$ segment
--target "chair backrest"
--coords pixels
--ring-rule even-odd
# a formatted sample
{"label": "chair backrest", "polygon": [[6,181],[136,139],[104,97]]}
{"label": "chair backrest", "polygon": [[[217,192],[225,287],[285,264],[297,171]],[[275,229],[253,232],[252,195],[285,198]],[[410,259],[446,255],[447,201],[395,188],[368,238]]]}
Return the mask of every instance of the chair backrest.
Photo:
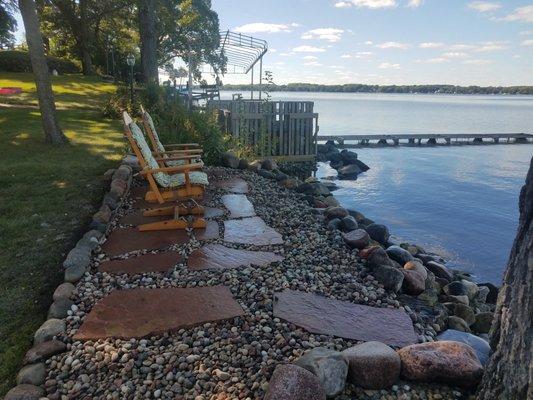
{"label": "chair backrest", "polygon": [[[138,159],[142,169],[148,168],[153,169],[161,168],[155,159],[145,139],[141,129],[139,127],[131,118],[127,112],[123,112],[123,117],[125,132],[126,137],[127,137],[131,147]],[[157,172],[153,174],[158,183],[164,182],[166,174],[163,172]]]}
{"label": "chair backrest", "polygon": [[148,112],[141,106],[141,111],[143,123],[144,128],[149,138],[152,145],[153,150],[157,152],[164,152],[166,151],[158,136],[153,120]]}

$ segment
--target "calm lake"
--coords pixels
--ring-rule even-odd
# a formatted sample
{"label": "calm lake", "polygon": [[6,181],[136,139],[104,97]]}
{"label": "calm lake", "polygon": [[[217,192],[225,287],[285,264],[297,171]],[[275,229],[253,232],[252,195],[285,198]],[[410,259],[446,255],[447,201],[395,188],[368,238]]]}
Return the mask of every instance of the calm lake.
{"label": "calm lake", "polygon": [[[450,266],[460,268],[473,274],[476,280],[500,283],[518,223],[518,195],[525,178],[533,151],[533,144],[491,145],[478,146],[370,148],[354,150],[371,169],[360,175],[357,181],[335,181],[340,189],[334,193],[344,207],[356,209],[377,222],[387,225],[397,239],[415,243],[444,256]],[[339,93],[271,92],[272,100],[307,100],[315,102],[315,112],[319,113],[320,134],[423,133],[506,133],[518,132],[533,133],[533,96],[475,96]],[[324,177],[337,174],[327,164],[320,164],[317,176]]]}

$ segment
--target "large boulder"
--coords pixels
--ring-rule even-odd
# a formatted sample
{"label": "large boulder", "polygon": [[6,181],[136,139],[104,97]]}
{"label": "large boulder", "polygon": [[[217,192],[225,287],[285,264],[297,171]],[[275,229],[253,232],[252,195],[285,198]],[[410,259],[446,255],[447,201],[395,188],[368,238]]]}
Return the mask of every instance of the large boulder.
{"label": "large boulder", "polygon": [[485,366],[490,356],[491,349],[489,343],[485,340],[479,337],[469,333],[464,332],[451,329],[448,329],[437,336],[438,341],[454,341],[463,343],[471,347],[475,352],[481,364],[481,365]]}
{"label": "large boulder", "polygon": [[54,336],[58,335],[66,330],[66,323],[64,320],[51,318],[44,322],[37,330],[34,335],[34,344],[36,345],[46,341],[52,340]]}
{"label": "large boulder", "polygon": [[287,364],[277,366],[270,380],[264,400],[326,400],[326,394],[318,377],[307,370],[294,364]]}
{"label": "large boulder", "polygon": [[485,333],[489,333],[494,317],[494,312],[482,312],[475,315],[475,321],[471,327],[473,331],[479,334]]}
{"label": "large boulder", "polygon": [[384,249],[379,246],[375,246],[363,250],[360,254],[362,258],[367,258],[367,263],[371,269],[379,265],[385,265],[397,268],[402,268],[396,261],[390,259]]}
{"label": "large boulder", "polygon": [[340,156],[342,160],[345,165],[352,164],[354,164],[357,160],[357,153],[345,149],[340,152]]}
{"label": "large boulder", "polygon": [[399,355],[390,347],[380,342],[371,341],[346,349],[342,353],[349,365],[349,369],[348,378],[349,382],[367,389],[372,389],[376,390],[390,387],[398,380],[401,368],[401,361]]}
{"label": "large boulder", "polygon": [[399,264],[403,266],[404,265],[408,262],[413,260],[413,256],[406,250],[399,246],[393,245],[394,246],[389,246],[386,251],[389,257],[394,260],[398,262]]}
{"label": "large boulder", "polygon": [[486,298],[486,302],[490,304],[496,304],[498,296],[499,289],[493,284],[489,282],[485,282],[487,283],[481,283],[477,286],[483,287],[487,287],[489,290],[489,292]]}
{"label": "large boulder", "polygon": [[345,384],[348,371],[348,364],[340,352],[325,348],[317,347],[307,352],[295,362],[295,364],[311,372],[319,378],[326,393],[326,397],[335,397],[343,391]]}
{"label": "large boulder", "polygon": [[[339,227],[343,232],[349,232],[358,229],[358,224],[354,217],[350,215],[346,216],[347,217],[342,218],[341,223]],[[332,197],[334,196],[329,196]]]}
{"label": "large boulder", "polygon": [[449,269],[445,266],[435,261],[429,261],[424,263],[427,269],[431,272],[437,277],[445,280],[449,282],[453,279],[453,275]]}
{"label": "large boulder", "polygon": [[26,352],[23,361],[23,365],[30,364],[44,361],[52,356],[67,351],[67,346],[63,342],[56,340],[52,340],[43,342],[35,346]]}
{"label": "large boulder", "polygon": [[357,229],[343,234],[343,238],[346,244],[352,248],[362,249],[369,245],[370,237],[366,231],[362,229]]}
{"label": "large boulder", "polygon": [[404,276],[401,270],[397,268],[386,265],[376,265],[372,271],[372,275],[383,285],[386,290],[392,291],[396,293],[400,292],[402,288],[404,280]]}
{"label": "large boulder", "polygon": [[385,225],[372,223],[374,224],[372,224],[368,225],[365,229],[368,233],[372,239],[382,244],[386,244],[390,238],[390,234],[388,229]]}
{"label": "large boulder", "polygon": [[454,281],[443,287],[443,290],[446,294],[454,296],[466,296],[470,298],[468,295],[469,293],[468,287],[462,282],[458,281]]}
{"label": "large boulder", "polygon": [[[424,280],[428,279],[428,272],[427,270],[419,260],[415,259],[413,260],[408,262],[404,264],[404,269],[418,272],[423,278]],[[432,281],[434,280],[434,275],[432,274],[431,273]]]}
{"label": "large boulder", "polygon": [[453,329],[459,331],[470,333],[471,331],[467,322],[461,318],[453,315],[448,317],[447,320],[448,327],[449,329]]}
{"label": "large boulder", "polygon": [[410,295],[416,296],[421,294],[425,289],[425,280],[423,276],[418,272],[414,270],[408,270],[403,268],[398,271],[403,274],[404,280],[403,278],[402,289],[403,293]]}
{"label": "large boulder", "polygon": [[313,196],[329,196],[331,193],[329,189],[323,184],[319,182],[304,182],[296,188],[297,192]]}
{"label": "large boulder", "polygon": [[45,395],[45,390],[41,387],[29,384],[20,384],[11,389],[5,396],[3,400],[38,400]]}
{"label": "large boulder", "polygon": [[438,341],[407,346],[399,350],[398,353],[401,359],[401,374],[404,379],[415,381],[444,383],[469,388],[476,386],[479,382],[483,373],[483,368],[474,350],[469,346],[463,343],[452,341]]}
{"label": "large boulder", "polygon": [[356,179],[358,175],[362,172],[364,172],[355,164],[348,164],[350,165],[345,165],[339,168],[338,169],[338,178],[342,180],[345,180]]}
{"label": "large boulder", "polygon": [[38,386],[44,384],[46,376],[46,369],[45,364],[41,362],[41,363],[30,364],[23,367],[18,373],[16,379],[17,384],[29,384]]}
{"label": "large boulder", "polygon": [[221,162],[223,166],[230,168],[236,169],[238,168],[240,163],[240,159],[232,152],[230,151],[226,151],[228,152],[223,153],[221,157]]}
{"label": "large boulder", "polygon": [[451,314],[458,317],[462,319],[470,326],[475,322],[476,318],[474,312],[470,306],[460,303],[444,303],[445,306]]}
{"label": "large boulder", "polygon": [[264,160],[263,160],[261,165],[262,169],[264,169],[270,171],[278,169],[278,165],[277,164],[273,159],[268,158]]}
{"label": "large boulder", "polygon": [[341,207],[328,207],[324,212],[325,217],[329,220],[335,218],[337,218],[341,219],[347,216],[348,214],[347,210]]}
{"label": "large boulder", "polygon": [[468,296],[470,300],[473,300],[477,295],[479,291],[478,285],[475,283],[465,279],[463,279],[460,281],[466,288],[467,292],[467,296]]}

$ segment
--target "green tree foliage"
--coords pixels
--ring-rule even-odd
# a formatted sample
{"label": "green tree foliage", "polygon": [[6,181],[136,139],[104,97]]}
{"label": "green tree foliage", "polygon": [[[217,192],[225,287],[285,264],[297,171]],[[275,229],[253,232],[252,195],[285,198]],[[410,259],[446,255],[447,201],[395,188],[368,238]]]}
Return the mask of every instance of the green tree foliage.
{"label": "green tree foliage", "polygon": [[[483,95],[494,94],[518,94],[529,95],[533,94],[533,86],[492,87],[468,86],[440,85],[389,85],[385,86],[360,84],[328,85],[305,83],[291,83],[286,85],[269,85],[267,91],[324,92],[365,93],[403,93],[442,94],[479,94]],[[226,85],[224,89],[233,90],[250,90],[250,85]],[[256,85],[255,90],[259,89]]]}
{"label": "green tree foliage", "polygon": [[0,0],[0,49],[7,48],[12,48],[14,43],[14,37],[13,33],[17,26],[16,20],[13,16],[14,7],[11,1],[5,0]]}

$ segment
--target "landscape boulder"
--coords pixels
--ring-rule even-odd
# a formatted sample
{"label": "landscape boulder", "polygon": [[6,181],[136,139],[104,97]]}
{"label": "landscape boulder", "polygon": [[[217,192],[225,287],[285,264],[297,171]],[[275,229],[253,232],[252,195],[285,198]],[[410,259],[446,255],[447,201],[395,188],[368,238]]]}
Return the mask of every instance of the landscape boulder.
{"label": "landscape boulder", "polygon": [[386,290],[392,291],[396,293],[400,292],[402,288],[404,280],[404,276],[401,270],[397,268],[386,265],[376,265],[372,270],[372,275],[383,285]]}
{"label": "landscape boulder", "polygon": [[355,163],[355,162],[357,159],[357,153],[350,151],[346,149],[344,149],[340,152],[340,156],[345,165]]}
{"label": "landscape boulder", "polygon": [[354,217],[349,215],[343,218],[342,217],[341,223],[339,227],[343,232],[349,232],[358,229],[358,224]]}
{"label": "landscape boulder", "polygon": [[479,337],[472,334],[451,329],[448,329],[437,336],[438,341],[454,341],[463,343],[471,347],[475,352],[482,366],[485,366],[490,356],[491,349],[489,343],[485,340]]}
{"label": "landscape boulder", "polygon": [[408,270],[403,268],[398,270],[404,277],[402,285],[402,292],[406,294],[416,296],[421,294],[425,289],[425,280],[423,276],[418,272],[414,270]]}
{"label": "landscape boulder", "polygon": [[56,301],[60,299],[69,299],[74,291],[75,287],[72,283],[65,282],[65,283],[60,284],[56,289],[53,294],[53,300]]}
{"label": "landscape boulder", "polygon": [[57,319],[65,318],[72,305],[74,305],[73,301],[67,298],[60,298],[52,303],[49,309],[48,318],[59,318]]}
{"label": "landscape boulder", "polygon": [[34,385],[38,386],[43,384],[45,380],[46,376],[46,369],[44,363],[34,363],[36,364],[25,365],[18,373],[16,379],[17,384],[27,384]]}
{"label": "landscape boulder", "polygon": [[[428,279],[428,272],[427,270],[419,260],[415,259],[413,260],[408,262],[404,264],[404,269],[408,270],[412,270],[417,272],[422,276],[424,280]],[[432,279],[434,282],[434,276],[435,275],[431,274]]]}
{"label": "landscape boulder", "polygon": [[468,295],[469,293],[468,287],[462,282],[458,281],[454,281],[443,287],[443,291],[447,294],[453,296],[466,296],[470,298]]}
{"label": "landscape boulder", "polygon": [[11,389],[5,396],[3,400],[38,400],[45,395],[45,390],[41,387],[29,384],[20,384]]}
{"label": "landscape boulder", "polygon": [[318,377],[326,393],[326,397],[335,397],[343,391],[348,373],[348,365],[341,353],[333,350],[321,347],[317,347],[307,352],[296,361],[295,364],[311,372]]}
{"label": "landscape boulder", "polygon": [[350,165],[345,165],[338,168],[338,178],[342,180],[345,180],[356,179],[359,174],[363,172],[357,165],[353,164],[348,164]]}
{"label": "landscape boulder", "polygon": [[435,276],[439,278],[444,279],[449,282],[453,279],[453,275],[449,269],[442,264],[439,263],[435,261],[427,261],[429,262],[425,262],[425,265],[428,270],[432,272]]}
{"label": "landscape boulder", "polygon": [[324,212],[325,217],[329,220],[330,219],[336,218],[341,219],[347,216],[348,214],[347,210],[341,207],[328,207]]}
{"label": "landscape boulder", "polygon": [[488,282],[484,283],[480,283],[478,286],[482,287],[486,287],[490,290],[486,298],[486,302],[490,304],[496,304],[498,296],[499,289],[493,284]]}
{"label": "landscape boulder", "polygon": [[261,166],[261,168],[266,170],[271,171],[279,168],[278,167],[277,163],[272,159],[268,158],[264,160],[263,159]]}
{"label": "landscape boulder", "polygon": [[313,196],[327,196],[331,195],[329,189],[323,184],[319,182],[315,182],[311,183],[307,182],[304,182],[296,188],[297,192]]}
{"label": "landscape boulder", "polygon": [[475,321],[471,327],[473,331],[480,334],[485,333],[489,333],[493,320],[494,316],[494,312],[482,312],[475,315]]}
{"label": "landscape boulder", "polygon": [[469,346],[463,343],[454,341],[437,341],[411,345],[403,348],[398,351],[401,361],[401,376],[408,380],[424,382],[433,382],[449,384],[467,388],[475,387],[479,382],[483,373],[483,368],[474,350]]}
{"label": "landscape boulder", "polygon": [[467,322],[461,318],[457,316],[453,315],[454,316],[449,316],[447,319],[448,327],[449,329],[453,329],[459,331],[470,333],[471,331]]}
{"label": "landscape boulder", "polygon": [[226,167],[236,169],[238,168],[240,163],[240,159],[232,152],[230,151],[226,151],[228,152],[223,153],[221,157],[221,162],[224,167]]}
{"label": "landscape boulder", "polygon": [[370,237],[366,231],[362,229],[357,229],[343,234],[343,238],[346,244],[352,248],[363,249],[368,245],[370,241]]}
{"label": "landscape boulder", "polygon": [[390,235],[388,228],[385,225],[372,223],[374,224],[372,224],[368,225],[365,229],[368,233],[372,239],[382,244],[386,244],[388,242]]}
{"label": "landscape boulder", "polygon": [[407,263],[408,262],[413,260],[413,256],[406,250],[399,246],[393,245],[394,246],[389,246],[386,250],[388,256],[392,259],[396,261],[401,265],[403,265]]}
{"label": "landscape boulder", "polygon": [[25,365],[44,361],[50,357],[54,355],[59,354],[67,350],[67,346],[63,342],[56,340],[51,340],[40,343],[29,350],[26,353],[23,360],[23,364]]}
{"label": "landscape boulder", "polygon": [[66,327],[65,321],[60,319],[55,319],[51,318],[44,322],[37,330],[34,335],[34,344],[36,345],[49,340],[53,340],[53,337],[65,331]]}
{"label": "landscape boulder", "polygon": [[321,382],[317,376],[302,367],[292,364],[277,365],[270,380],[264,400],[326,400],[326,394]]}
{"label": "landscape boulder", "polygon": [[444,305],[452,315],[456,316],[462,319],[470,326],[475,322],[476,318],[473,309],[467,305],[460,303],[444,303]]}
{"label": "landscape boulder", "polygon": [[401,361],[398,353],[388,346],[380,342],[371,341],[346,349],[342,353],[349,364],[348,381],[363,388],[377,390],[387,388],[391,386],[398,380],[401,369]]}

